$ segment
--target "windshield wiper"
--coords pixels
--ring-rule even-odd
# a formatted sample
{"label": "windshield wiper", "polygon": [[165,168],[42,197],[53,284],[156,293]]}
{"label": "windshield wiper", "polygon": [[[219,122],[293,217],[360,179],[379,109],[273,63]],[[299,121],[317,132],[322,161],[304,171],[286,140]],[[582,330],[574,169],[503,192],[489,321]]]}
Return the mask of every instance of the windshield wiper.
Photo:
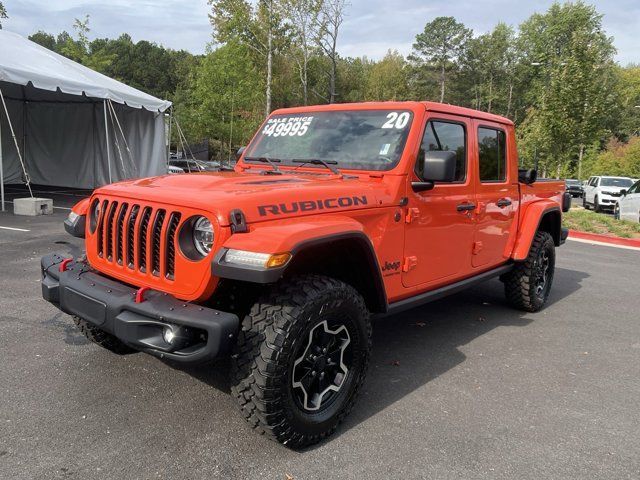
{"label": "windshield wiper", "polygon": [[281,162],[281,160],[276,158],[260,157],[245,157],[244,160],[251,162],[258,162],[267,163],[273,167],[273,169],[271,173],[276,174],[282,174],[282,172],[279,168],[277,164]]}
{"label": "windshield wiper", "polygon": [[336,165],[339,163],[334,160],[310,159],[293,159],[292,162],[295,163],[300,163],[302,167],[305,164],[323,165],[333,173],[337,175],[341,175],[340,174],[339,170],[331,165]]}

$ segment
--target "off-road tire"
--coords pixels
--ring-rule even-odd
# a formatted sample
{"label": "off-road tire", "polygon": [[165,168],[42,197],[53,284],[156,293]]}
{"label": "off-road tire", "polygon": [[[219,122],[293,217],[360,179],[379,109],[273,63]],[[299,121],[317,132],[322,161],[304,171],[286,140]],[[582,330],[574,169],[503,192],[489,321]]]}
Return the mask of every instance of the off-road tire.
{"label": "off-road tire", "polygon": [[75,316],[73,318],[81,333],[83,333],[88,340],[118,355],[124,355],[137,352],[137,350],[133,349],[112,335],[104,331],[87,321],[79,317]]}
{"label": "off-road tire", "polygon": [[[341,281],[320,275],[303,275],[283,281],[257,301],[243,320],[231,364],[231,391],[245,418],[255,430],[274,440],[296,449],[316,443],[332,433],[352,408],[365,377],[371,350],[371,327],[368,310],[362,297],[353,287]],[[324,321],[342,323],[347,327],[352,345],[352,366],[344,378],[342,385],[325,410],[317,413],[306,411],[295,399],[296,392],[292,385],[296,358],[314,329]]]}
{"label": "off-road tire", "polygon": [[[537,232],[533,240],[527,259],[517,263],[512,271],[501,277],[504,284],[506,298],[510,305],[518,309],[529,312],[536,312],[542,309],[548,298],[554,276],[555,262],[555,244],[550,234],[546,232]],[[537,275],[541,256],[545,251],[550,261],[548,269],[548,276],[542,292],[537,292]]]}

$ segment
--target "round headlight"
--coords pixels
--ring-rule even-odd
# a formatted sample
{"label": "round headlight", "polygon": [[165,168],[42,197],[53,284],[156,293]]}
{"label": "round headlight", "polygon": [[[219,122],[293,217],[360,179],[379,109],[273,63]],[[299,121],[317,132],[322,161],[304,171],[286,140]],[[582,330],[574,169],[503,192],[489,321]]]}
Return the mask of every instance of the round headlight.
{"label": "round headlight", "polygon": [[214,239],[213,227],[210,221],[205,217],[200,217],[194,222],[193,233],[193,239],[196,250],[203,256],[207,256],[211,251]]}
{"label": "round headlight", "polygon": [[97,227],[99,221],[100,213],[100,199],[95,199],[91,207],[90,214],[90,228],[92,233],[94,233]]}

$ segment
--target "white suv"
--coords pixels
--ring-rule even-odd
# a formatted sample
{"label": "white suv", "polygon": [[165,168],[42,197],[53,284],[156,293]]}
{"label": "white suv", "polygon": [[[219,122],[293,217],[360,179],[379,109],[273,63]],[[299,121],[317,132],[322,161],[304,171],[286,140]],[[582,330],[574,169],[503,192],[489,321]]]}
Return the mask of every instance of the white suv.
{"label": "white suv", "polygon": [[627,177],[597,176],[591,176],[584,190],[583,202],[583,206],[588,209],[593,205],[595,212],[600,212],[605,209],[613,211],[621,196],[621,191],[629,189],[634,183],[632,179]]}
{"label": "white suv", "polygon": [[640,181],[636,181],[636,183],[625,192],[623,194],[618,201],[615,207],[614,215],[618,219],[628,220],[636,222],[640,222]]}

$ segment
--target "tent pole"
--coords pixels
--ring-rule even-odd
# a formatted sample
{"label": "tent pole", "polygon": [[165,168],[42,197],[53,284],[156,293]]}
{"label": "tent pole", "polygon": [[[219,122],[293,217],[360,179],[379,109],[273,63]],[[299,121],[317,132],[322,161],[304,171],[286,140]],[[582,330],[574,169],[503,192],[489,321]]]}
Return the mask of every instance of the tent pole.
{"label": "tent pole", "polygon": [[106,147],[108,166],[109,183],[112,183],[111,164],[110,157],[109,136],[107,118],[107,101],[103,99],[104,111],[105,134]]}
{"label": "tent pole", "polygon": [[2,140],[1,117],[0,119],[0,187],[1,207],[1,211],[5,212],[5,201],[4,180],[3,163]]}
{"label": "tent pole", "polygon": [[169,122],[168,129],[167,150],[167,156],[166,160],[167,172],[170,163],[171,145],[172,124],[173,120],[173,106],[171,106],[169,110]]}
{"label": "tent pole", "polygon": [[5,100],[4,96],[0,88],[0,97],[8,123],[17,153],[25,178],[25,182],[29,190],[31,198],[34,198],[32,190],[30,184],[30,178],[27,172],[19,146],[13,127]]}

